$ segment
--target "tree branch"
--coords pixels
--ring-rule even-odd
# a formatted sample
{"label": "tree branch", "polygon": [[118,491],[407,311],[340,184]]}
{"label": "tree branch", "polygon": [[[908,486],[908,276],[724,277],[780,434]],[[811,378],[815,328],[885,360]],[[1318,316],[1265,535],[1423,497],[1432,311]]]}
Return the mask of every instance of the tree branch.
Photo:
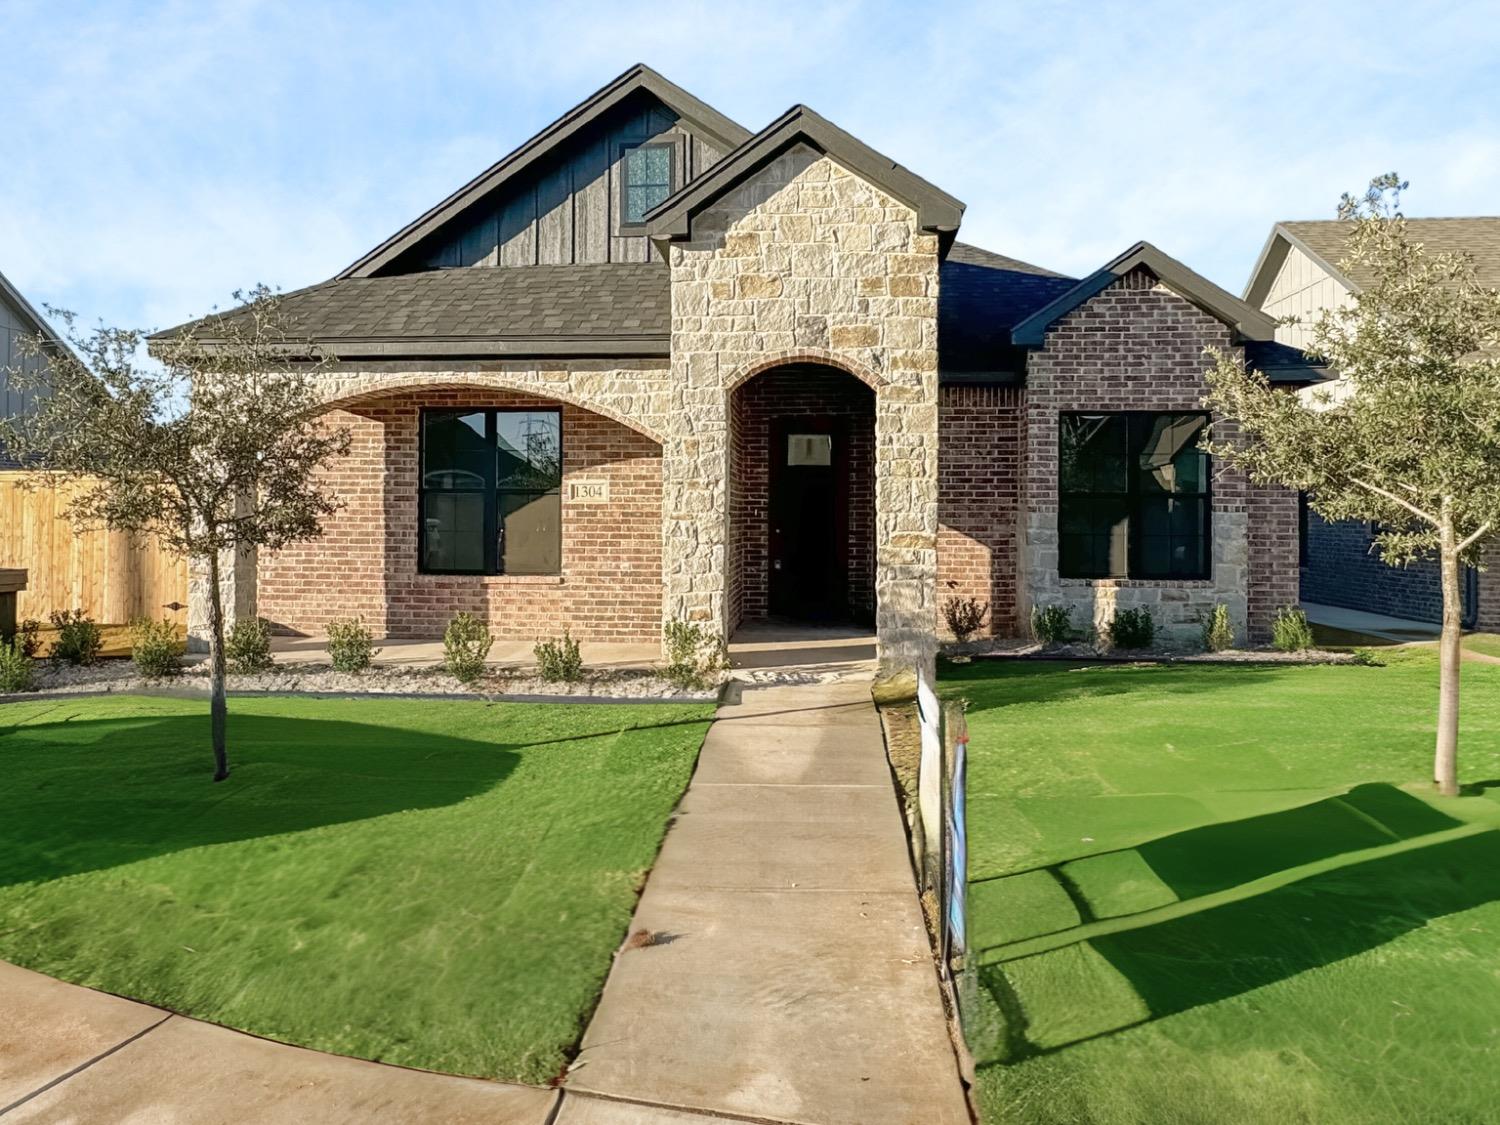
{"label": "tree branch", "polygon": [[1395,493],[1357,477],[1349,477],[1352,483],[1386,499],[1398,505],[1423,520],[1436,526],[1439,522],[1437,518],[1404,499]]}
{"label": "tree branch", "polygon": [[1489,532],[1492,526],[1491,521],[1486,521],[1470,536],[1458,544],[1457,551],[1461,553],[1471,546]]}

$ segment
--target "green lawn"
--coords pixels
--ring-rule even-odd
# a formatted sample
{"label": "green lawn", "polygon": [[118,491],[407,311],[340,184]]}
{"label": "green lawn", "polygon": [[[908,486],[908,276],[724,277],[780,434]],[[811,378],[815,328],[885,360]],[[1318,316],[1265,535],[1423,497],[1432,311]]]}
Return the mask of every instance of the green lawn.
{"label": "green lawn", "polygon": [[212,785],[206,708],[202,703],[141,697],[31,700],[0,707],[0,957],[52,975],[284,1041],[417,1067],[540,1083],[557,1075],[597,997],[672,809],[688,780],[712,710],[709,706],[533,704],[270,698],[231,700],[231,779]]}
{"label": "green lawn", "polygon": [[971,934],[980,986],[970,1027],[985,1118],[990,1123],[1489,1122],[1500,1105],[1500,665],[1465,664],[1461,771],[1468,795],[1448,802],[1429,794],[1436,665],[1430,650],[1383,651],[1384,667],[1127,666],[1013,662],[944,667],[943,690],[970,700]]}

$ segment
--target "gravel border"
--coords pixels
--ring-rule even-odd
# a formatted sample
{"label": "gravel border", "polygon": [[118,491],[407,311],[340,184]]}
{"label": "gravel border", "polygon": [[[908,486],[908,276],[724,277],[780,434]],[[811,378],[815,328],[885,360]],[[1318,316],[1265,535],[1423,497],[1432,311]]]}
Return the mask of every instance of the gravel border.
{"label": "gravel border", "polygon": [[941,651],[943,658],[957,662],[1000,660],[1083,661],[1114,663],[1305,665],[1357,665],[1364,662],[1356,653],[1314,649],[1297,652],[1285,652],[1274,649],[1236,649],[1217,652],[1175,650],[1121,650],[1101,651],[1088,644],[1078,643],[1048,646],[1034,641],[1003,640],[944,645]]}
{"label": "gravel border", "polygon": [[[227,691],[236,696],[289,695],[330,698],[385,697],[432,700],[463,699],[486,701],[608,703],[716,703],[721,696],[722,684],[702,691],[684,691],[649,669],[603,669],[586,672],[577,683],[551,683],[525,671],[496,669],[471,688],[439,668],[400,668],[376,666],[358,674],[337,672],[328,664],[279,665],[264,673],[227,675]],[[78,695],[138,694],[205,699],[209,692],[208,671],[202,662],[186,665],[175,678],[148,678],[138,674],[128,659],[110,658],[90,667],[75,667],[39,660],[33,691],[0,696],[7,701]]]}

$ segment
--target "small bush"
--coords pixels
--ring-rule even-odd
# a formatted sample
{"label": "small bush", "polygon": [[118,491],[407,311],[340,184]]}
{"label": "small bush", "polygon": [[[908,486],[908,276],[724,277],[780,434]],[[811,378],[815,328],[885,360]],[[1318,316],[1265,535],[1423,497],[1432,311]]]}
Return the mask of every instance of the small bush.
{"label": "small bush", "polygon": [[132,661],[141,674],[149,678],[162,678],[176,675],[180,670],[180,655],[182,648],[178,640],[176,626],[168,620],[155,620],[143,618],[131,623]]}
{"label": "small bush", "polygon": [[1151,647],[1156,635],[1156,622],[1147,608],[1119,609],[1106,629],[1111,647],[1122,649],[1142,649]]}
{"label": "small bush", "polygon": [[260,617],[238,619],[233,624],[226,639],[226,658],[231,671],[242,674],[253,674],[268,670],[273,664],[271,649],[271,631],[269,623]]}
{"label": "small bush", "polygon": [[18,646],[22,654],[29,659],[33,659],[37,657],[40,647],[40,621],[29,618],[20,622],[14,636],[7,639]]}
{"label": "small bush", "polygon": [[77,666],[86,666],[95,664],[103,647],[103,636],[100,627],[81,610],[77,609],[70,612],[54,612],[49,615],[52,624],[58,633],[50,654],[53,659]]}
{"label": "small bush", "polygon": [[723,639],[696,622],[674,620],[663,626],[667,661],[663,671],[664,678],[679,688],[686,690],[701,690],[712,686],[729,663]]}
{"label": "small bush", "polygon": [[1283,607],[1278,612],[1273,624],[1273,644],[1276,649],[1285,652],[1298,652],[1310,649],[1315,645],[1311,628],[1305,613],[1298,607]]}
{"label": "small bush", "polygon": [[946,624],[958,642],[965,642],[984,625],[989,615],[990,607],[988,603],[972,597],[965,598],[951,597],[942,604],[942,610]]}
{"label": "small bush", "polygon": [[336,619],[329,622],[326,629],[327,639],[327,648],[334,670],[345,673],[358,673],[368,668],[378,650],[374,647],[372,633],[363,624],[361,618]]}
{"label": "small bush", "polygon": [[22,640],[18,637],[8,642],[0,642],[0,693],[15,693],[29,691],[33,685],[34,673],[34,658],[26,653]]}
{"label": "small bush", "polygon": [[1032,632],[1036,640],[1043,644],[1063,643],[1069,640],[1073,634],[1070,609],[1060,605],[1034,606],[1031,615]]}
{"label": "small bush", "polygon": [[493,642],[486,625],[466,612],[460,612],[450,622],[445,630],[444,643],[444,662],[446,669],[462,683],[472,685],[481,679],[485,672],[485,661]]}
{"label": "small bush", "polygon": [[1234,632],[1227,605],[1217,603],[1211,612],[1202,619],[1202,636],[1205,649],[1210,652],[1220,652],[1233,648]]}
{"label": "small bush", "polygon": [[569,632],[565,629],[563,637],[556,641],[543,641],[536,644],[533,651],[542,679],[551,682],[575,682],[581,679],[583,665],[579,643],[571,638]]}

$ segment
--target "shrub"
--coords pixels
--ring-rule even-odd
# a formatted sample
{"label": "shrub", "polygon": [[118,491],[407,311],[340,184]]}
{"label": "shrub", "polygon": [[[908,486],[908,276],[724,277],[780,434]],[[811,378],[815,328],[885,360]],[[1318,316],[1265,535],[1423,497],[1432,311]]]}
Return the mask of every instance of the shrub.
{"label": "shrub", "polygon": [[444,662],[446,669],[462,683],[472,685],[483,677],[485,670],[485,661],[493,642],[485,624],[466,612],[460,612],[450,622],[445,630],[444,643]]}
{"label": "shrub", "polygon": [[358,673],[368,668],[378,650],[374,647],[372,633],[362,624],[362,620],[357,617],[348,619],[334,619],[329,622],[326,629],[327,639],[327,648],[334,670],[345,673]]}
{"label": "shrub", "polygon": [[1119,609],[1107,628],[1108,639],[1112,647],[1123,649],[1143,649],[1151,646],[1156,636],[1156,622],[1147,608]]}
{"label": "shrub", "polygon": [[1050,605],[1046,606],[1034,606],[1031,615],[1032,632],[1036,640],[1044,644],[1063,643],[1070,639],[1073,633],[1071,618],[1071,610],[1061,605]]}
{"label": "shrub", "polygon": [[1298,607],[1283,607],[1278,612],[1273,624],[1273,644],[1276,649],[1285,652],[1298,652],[1310,649],[1315,645],[1311,628],[1305,613]]}
{"label": "shrub", "polygon": [[103,638],[101,628],[79,608],[70,612],[54,612],[49,615],[52,624],[58,634],[51,651],[52,658],[77,666],[87,666],[95,663],[103,646]]}
{"label": "shrub", "polygon": [[271,650],[271,632],[269,623],[260,617],[237,619],[231,627],[226,640],[226,657],[231,671],[243,674],[252,674],[265,671],[273,665]]}
{"label": "shrub", "polygon": [[960,643],[965,642],[983,626],[989,615],[990,607],[988,603],[972,597],[964,598],[950,597],[941,605],[945,621],[953,635]]}
{"label": "shrub", "polygon": [[711,686],[729,663],[723,639],[696,622],[674,620],[663,626],[667,661],[662,673],[667,680],[681,689],[701,690]]}
{"label": "shrub", "polygon": [[138,670],[147,678],[160,678],[172,676],[179,672],[181,647],[178,640],[176,627],[171,621],[142,618],[131,623],[132,660]]}
{"label": "shrub", "polygon": [[40,622],[35,619],[29,618],[20,622],[13,637],[7,639],[18,646],[22,654],[29,659],[34,659],[38,654],[40,646]]}
{"label": "shrub", "polygon": [[563,637],[556,641],[543,641],[536,644],[533,651],[542,679],[551,682],[575,682],[581,678],[583,665],[579,643],[571,638],[569,632],[565,629]]}
{"label": "shrub", "polygon": [[1208,615],[1202,619],[1202,636],[1205,649],[1211,652],[1221,652],[1233,647],[1234,639],[1234,632],[1227,605],[1217,603]]}
{"label": "shrub", "polygon": [[25,651],[24,643],[18,637],[8,642],[0,642],[0,692],[9,693],[16,693],[30,690],[33,684],[34,672],[34,658]]}

